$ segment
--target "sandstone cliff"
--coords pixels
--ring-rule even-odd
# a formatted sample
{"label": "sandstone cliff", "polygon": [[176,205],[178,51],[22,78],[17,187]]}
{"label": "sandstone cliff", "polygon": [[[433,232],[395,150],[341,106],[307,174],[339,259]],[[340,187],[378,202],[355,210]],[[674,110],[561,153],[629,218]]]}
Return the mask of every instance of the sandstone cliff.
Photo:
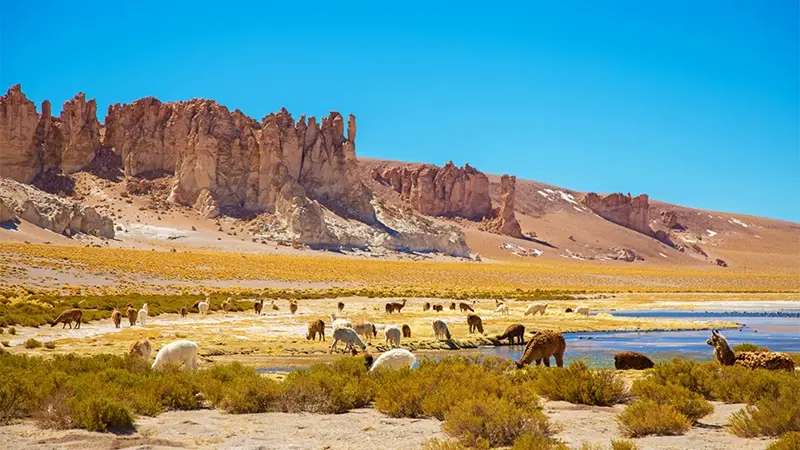
{"label": "sandstone cliff", "polygon": [[610,194],[604,197],[594,193],[588,193],[581,202],[601,217],[617,224],[649,236],[654,236],[654,232],[650,227],[648,222],[649,218],[649,203],[648,196],[644,194],[632,198],[630,194],[626,195],[619,193]]}
{"label": "sandstone cliff", "polygon": [[488,217],[481,225],[482,229],[498,234],[502,234],[518,238],[524,238],[520,225],[516,218],[514,207],[515,195],[516,177],[503,174],[501,177],[501,205],[494,212],[494,217],[490,219]]}

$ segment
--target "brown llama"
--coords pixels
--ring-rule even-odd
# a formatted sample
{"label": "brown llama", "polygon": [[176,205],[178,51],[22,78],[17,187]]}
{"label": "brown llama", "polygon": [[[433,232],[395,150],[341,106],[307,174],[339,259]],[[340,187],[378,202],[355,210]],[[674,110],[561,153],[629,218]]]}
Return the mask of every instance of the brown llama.
{"label": "brown llama", "polygon": [[409,325],[407,324],[403,324],[402,326],[402,330],[403,338],[410,338],[412,337],[411,333],[411,329]]}
{"label": "brown llama", "polygon": [[432,306],[432,309],[437,312],[442,312],[443,310],[443,305],[439,304],[436,304]]}
{"label": "brown llama", "polygon": [[393,303],[386,303],[385,306],[385,312],[390,314],[393,312],[394,306],[393,308]]}
{"label": "brown llama", "polygon": [[449,309],[455,311],[456,309],[456,304],[455,302],[451,302],[449,306]]}
{"label": "brown llama", "polygon": [[138,311],[134,308],[130,306],[126,309],[126,314],[128,318],[130,326],[132,327],[135,325],[138,315]]}
{"label": "brown llama", "polygon": [[290,309],[290,313],[293,315],[295,314],[298,308],[296,301],[292,300],[290,300],[289,309]]}
{"label": "brown llama", "polygon": [[543,360],[545,367],[550,367],[550,357],[554,355],[557,367],[563,367],[563,357],[566,347],[566,343],[562,333],[548,330],[534,334],[528,343],[522,357],[516,364],[517,368],[523,368],[535,360],[537,367]]}
{"label": "brown llama", "polygon": [[474,333],[472,332],[477,331],[482,334],[484,331],[482,323],[482,319],[478,316],[471,313],[467,315],[467,322],[469,326],[469,333]]}
{"label": "brown llama", "polygon": [[338,310],[339,315],[340,314],[342,313],[345,306],[345,304],[344,303],[340,301],[337,306]]}
{"label": "brown llama", "polygon": [[717,329],[713,329],[711,338],[707,340],[707,344],[714,347],[714,352],[715,360],[722,365],[728,366],[736,364],[753,369],[782,370],[794,371],[795,365],[793,358],[788,353],[774,352],[742,352],[735,354],[724,337]]}
{"label": "brown llama", "polygon": [[254,302],[254,311],[256,315],[261,315],[261,314],[263,307],[263,299],[260,299]]}
{"label": "brown llama", "polygon": [[182,307],[180,310],[180,315],[183,319],[184,318],[188,315],[188,311],[186,307]]}
{"label": "brown llama", "polygon": [[425,302],[423,306],[423,311],[427,311],[431,309],[431,304],[429,302]]}
{"label": "brown llama", "polygon": [[63,323],[62,329],[66,327],[67,324],[69,324],[70,328],[73,328],[72,322],[76,322],[75,329],[79,329],[81,324],[82,312],[80,309],[69,309],[64,311],[55,318],[51,324],[51,328],[52,327],[59,323]]}
{"label": "brown llama", "polygon": [[133,343],[129,349],[128,356],[135,358],[142,358],[145,362],[149,361],[152,349],[150,342],[147,340],[141,340]]}
{"label": "brown llama", "polygon": [[520,324],[513,324],[508,326],[503,334],[497,336],[497,340],[508,339],[510,345],[514,345],[515,337],[520,345],[524,343],[524,335],[525,329],[524,325]]}
{"label": "brown llama", "polygon": [[325,333],[324,329],[325,325],[324,321],[319,319],[309,323],[308,326],[307,340],[316,340],[317,335],[319,335],[321,340],[325,341]]}
{"label": "brown llama", "polygon": [[469,304],[462,302],[460,303],[459,304],[459,308],[461,312],[470,311],[470,312],[474,312],[474,310]]}
{"label": "brown llama", "polygon": [[115,326],[115,328],[120,328],[121,320],[121,313],[117,307],[114,307],[111,318]]}
{"label": "brown llama", "polygon": [[623,351],[614,355],[614,365],[616,370],[644,370],[654,367],[654,363],[645,355],[639,352]]}

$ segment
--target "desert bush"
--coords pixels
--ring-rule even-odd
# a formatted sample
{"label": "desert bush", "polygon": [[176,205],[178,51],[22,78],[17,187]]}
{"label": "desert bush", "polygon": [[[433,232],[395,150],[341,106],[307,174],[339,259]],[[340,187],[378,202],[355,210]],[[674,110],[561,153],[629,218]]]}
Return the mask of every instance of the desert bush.
{"label": "desert bush", "polygon": [[214,366],[205,373],[204,391],[209,401],[216,407],[224,411],[235,414],[267,412],[276,409],[277,401],[280,396],[280,385],[275,381],[260,375],[253,370],[238,363],[233,363],[225,366]]}
{"label": "desert bush", "polygon": [[649,435],[682,435],[692,427],[689,419],[678,411],[670,404],[660,404],[648,399],[637,399],[627,406],[617,417],[623,435],[630,437],[641,437]]}
{"label": "desert bush", "polygon": [[369,405],[373,397],[374,385],[367,375],[367,370],[362,357],[346,357],[338,360],[332,364],[316,364],[308,369],[300,369],[289,373],[283,383],[283,390],[280,400],[281,408],[287,412],[296,412],[303,411],[319,413],[340,413]]}
{"label": "desert bush", "polygon": [[766,450],[795,450],[800,448],[800,431],[792,431],[784,434],[775,442],[769,445]]}
{"label": "desert bush", "polygon": [[44,342],[44,347],[51,350],[54,349],[55,349],[56,346],[54,342],[50,341],[49,341],[45,343]]}
{"label": "desert bush", "polygon": [[736,412],[729,417],[729,425],[732,432],[738,436],[745,437],[776,436],[789,432],[800,432],[800,383],[796,382],[781,387],[778,397],[770,398],[764,398],[752,405]]}
{"label": "desert bush", "polygon": [[700,363],[689,360],[681,360],[676,358],[669,362],[656,363],[651,375],[653,381],[659,384],[665,385],[671,383],[684,387],[691,391],[702,395],[709,400],[714,398],[712,394],[715,380],[718,376],[719,365],[712,363]]}
{"label": "desert bush", "polygon": [[38,348],[42,346],[41,342],[33,338],[30,338],[24,342],[24,347],[27,349],[33,349]]}
{"label": "desert bush", "polygon": [[547,368],[537,367],[532,369],[532,375],[535,379],[535,385],[540,394],[551,400],[563,400],[571,403],[603,406],[607,406],[626,401],[628,394],[623,381],[616,376],[613,371],[604,369],[598,370],[591,370],[582,362],[576,362],[565,368]]}
{"label": "desert bush", "polygon": [[623,439],[619,440],[611,440],[611,450],[639,450],[638,445],[632,441]]}
{"label": "desert bush", "polygon": [[741,343],[734,346],[732,350],[736,353],[743,352],[769,352],[770,350],[765,347],[761,347],[755,344],[751,343]]}
{"label": "desert bush", "polygon": [[569,448],[562,442],[556,440],[549,437],[537,434],[523,434],[517,438],[511,448],[511,450],[569,450]]}
{"label": "desert bush", "polygon": [[8,340],[5,340],[0,342],[1,343],[3,347],[10,347],[10,344]]}
{"label": "desert bush", "polygon": [[8,334],[12,335],[16,335],[16,328],[14,327],[10,327],[8,330]]}
{"label": "desert bush", "polygon": [[468,450],[468,448],[456,441],[436,439],[432,439],[425,442],[421,450]]}
{"label": "desert bush", "polygon": [[4,328],[0,328],[0,334],[4,334],[5,331]]}
{"label": "desert bush", "polygon": [[464,444],[474,447],[492,447],[512,445],[516,439],[524,434],[530,434],[544,436],[550,434],[549,423],[543,412],[539,408],[523,409],[508,399],[489,395],[484,393],[464,400],[453,407],[445,414],[444,429],[448,434],[459,439]]}
{"label": "desert bush", "polygon": [[644,379],[635,381],[630,392],[639,398],[651,400],[659,404],[673,406],[677,411],[686,416],[690,420],[695,421],[713,412],[714,408],[702,395],[690,391],[685,387],[670,383],[665,385],[659,384],[649,379]]}
{"label": "desert bush", "polygon": [[75,405],[72,406],[73,414],[73,420],[79,427],[92,431],[105,431],[108,429],[125,429],[133,427],[134,418],[131,412],[124,406],[114,401],[103,398],[91,398],[84,400],[78,400],[74,398],[69,401]]}

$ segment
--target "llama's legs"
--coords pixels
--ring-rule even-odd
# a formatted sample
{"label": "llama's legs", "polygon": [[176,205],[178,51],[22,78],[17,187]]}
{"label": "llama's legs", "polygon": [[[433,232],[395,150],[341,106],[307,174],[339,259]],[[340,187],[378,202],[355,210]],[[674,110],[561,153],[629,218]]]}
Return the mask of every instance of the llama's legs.
{"label": "llama's legs", "polygon": [[543,359],[544,364],[546,367],[550,367],[550,356],[545,356]]}
{"label": "llama's legs", "polygon": [[537,359],[535,360],[536,366],[537,366],[541,365],[542,359],[540,358],[541,359]]}
{"label": "llama's legs", "polygon": [[557,367],[562,368],[563,366],[563,353],[557,353],[554,355],[555,357]]}
{"label": "llama's legs", "polygon": [[80,329],[81,324],[81,320],[80,317],[77,321],[77,323],[76,328],[79,329]]}
{"label": "llama's legs", "polygon": [[332,353],[334,349],[335,349],[338,342],[338,339],[334,339],[334,341],[331,346],[329,350],[329,354]]}

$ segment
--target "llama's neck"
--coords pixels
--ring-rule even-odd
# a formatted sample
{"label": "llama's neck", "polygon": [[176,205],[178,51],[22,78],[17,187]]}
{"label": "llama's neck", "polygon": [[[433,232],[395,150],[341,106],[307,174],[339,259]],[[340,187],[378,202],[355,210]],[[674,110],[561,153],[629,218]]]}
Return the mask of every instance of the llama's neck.
{"label": "llama's neck", "polygon": [[722,365],[733,365],[735,360],[735,355],[728,344],[726,340],[722,339],[718,339],[715,346],[715,356],[718,362]]}

